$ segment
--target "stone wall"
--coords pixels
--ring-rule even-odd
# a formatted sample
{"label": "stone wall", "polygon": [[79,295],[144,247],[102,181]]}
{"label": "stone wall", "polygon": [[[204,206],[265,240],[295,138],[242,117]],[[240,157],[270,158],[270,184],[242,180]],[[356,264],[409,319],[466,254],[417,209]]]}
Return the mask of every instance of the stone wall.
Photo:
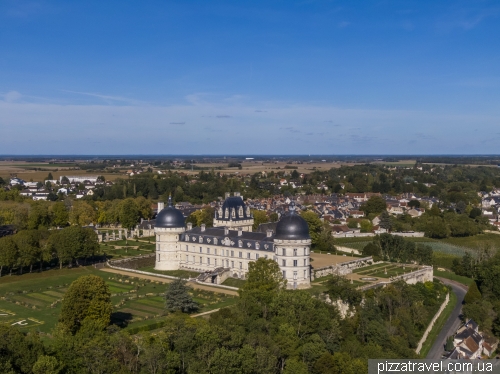
{"label": "stone wall", "polygon": [[449,293],[448,292],[445,299],[437,313],[434,316],[423,335],[417,346],[416,351],[417,354],[419,354],[423,344],[427,338],[435,323],[445,308],[449,301],[450,297]]}

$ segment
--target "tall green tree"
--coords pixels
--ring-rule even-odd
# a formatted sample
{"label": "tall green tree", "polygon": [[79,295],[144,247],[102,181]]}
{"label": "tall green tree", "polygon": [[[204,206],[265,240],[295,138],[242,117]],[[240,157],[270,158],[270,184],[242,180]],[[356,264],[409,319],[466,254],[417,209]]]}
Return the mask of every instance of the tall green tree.
{"label": "tall green tree", "polygon": [[319,218],[317,214],[311,211],[305,211],[300,213],[301,217],[307,222],[309,229],[309,234],[311,238],[312,245],[315,246],[317,245],[319,240],[320,234],[323,228],[323,224]]}
{"label": "tall green tree", "polygon": [[170,283],[165,293],[165,306],[168,311],[173,312],[178,311],[186,313],[197,311],[199,307],[197,303],[194,301],[189,293],[189,288],[186,284],[187,282],[183,279],[177,279]]}
{"label": "tall green tree", "polygon": [[269,222],[269,218],[267,216],[266,212],[261,210],[252,210],[253,218],[254,218],[253,231],[256,231],[258,228],[260,224]]}
{"label": "tall green tree", "polygon": [[17,263],[19,254],[17,244],[11,236],[0,238],[0,278],[4,267],[9,268],[11,273],[13,269]]}
{"label": "tall green tree", "polygon": [[387,204],[385,200],[380,196],[375,195],[371,197],[366,201],[366,202],[361,205],[360,209],[365,212],[366,215],[373,213],[374,214],[379,214],[386,210],[387,206]]}
{"label": "tall green tree", "polygon": [[127,229],[132,229],[137,225],[140,215],[139,210],[133,198],[128,198],[123,201],[120,206],[119,217],[120,222],[122,226]]}
{"label": "tall green tree", "polygon": [[58,227],[63,227],[68,225],[69,217],[69,213],[64,202],[56,202],[52,207],[52,225]]}
{"label": "tall green tree", "polygon": [[95,321],[100,325],[102,329],[109,325],[112,310],[111,297],[108,285],[102,278],[94,275],[87,275],[79,278],[72,283],[68,289],[63,300],[59,321],[74,334],[78,331],[86,319]]}

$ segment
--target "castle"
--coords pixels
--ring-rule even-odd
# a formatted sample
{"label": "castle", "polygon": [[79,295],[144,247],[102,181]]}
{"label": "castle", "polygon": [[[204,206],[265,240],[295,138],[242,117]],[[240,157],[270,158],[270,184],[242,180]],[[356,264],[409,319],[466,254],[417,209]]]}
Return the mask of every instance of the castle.
{"label": "castle", "polygon": [[239,193],[234,193],[234,197],[227,194],[223,205],[216,210],[213,222],[214,227],[208,228],[203,224],[199,227],[193,227],[189,222],[186,226],[183,214],[173,206],[170,197],[167,206],[158,213],[155,226],[156,242],[156,255],[155,270],[174,270],[183,269],[197,271],[204,274],[203,281],[220,284],[228,276],[245,280],[249,267],[249,263],[263,257],[272,259],[277,262],[282,272],[283,278],[287,280],[287,287],[293,289],[310,288],[310,250],[311,242],[307,222],[296,212],[294,202],[290,206],[288,214],[282,216],[277,224],[275,232],[269,229],[266,233],[252,232],[254,220],[249,208],[245,204]]}

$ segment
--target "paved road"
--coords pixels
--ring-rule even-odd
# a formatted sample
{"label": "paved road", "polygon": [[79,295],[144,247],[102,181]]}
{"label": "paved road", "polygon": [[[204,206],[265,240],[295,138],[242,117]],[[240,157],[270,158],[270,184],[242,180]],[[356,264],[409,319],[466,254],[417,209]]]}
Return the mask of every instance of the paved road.
{"label": "paved road", "polygon": [[449,280],[444,278],[435,277],[445,284],[451,286],[453,291],[457,297],[457,303],[451,314],[430,350],[425,359],[440,359],[443,352],[447,337],[451,336],[458,328],[461,322],[459,318],[461,312],[462,304],[465,295],[467,291],[467,286],[457,282]]}

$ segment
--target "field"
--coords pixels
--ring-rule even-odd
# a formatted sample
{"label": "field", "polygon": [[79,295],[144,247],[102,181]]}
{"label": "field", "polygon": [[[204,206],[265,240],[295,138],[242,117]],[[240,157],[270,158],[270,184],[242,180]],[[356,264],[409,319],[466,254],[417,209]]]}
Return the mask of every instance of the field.
{"label": "field", "polygon": [[[163,295],[167,286],[163,283],[99,271],[90,266],[71,269],[51,270],[41,273],[26,274],[21,276],[5,276],[0,279],[0,324],[14,325],[26,330],[33,328],[44,333],[50,333],[56,324],[60,313],[61,301],[70,284],[79,277],[83,275],[93,274],[103,278],[109,287],[114,308],[112,322],[128,329],[141,325],[153,324],[159,321],[165,313]],[[200,312],[204,312],[234,304],[238,297],[205,290],[190,290],[193,297],[200,305]]]}

